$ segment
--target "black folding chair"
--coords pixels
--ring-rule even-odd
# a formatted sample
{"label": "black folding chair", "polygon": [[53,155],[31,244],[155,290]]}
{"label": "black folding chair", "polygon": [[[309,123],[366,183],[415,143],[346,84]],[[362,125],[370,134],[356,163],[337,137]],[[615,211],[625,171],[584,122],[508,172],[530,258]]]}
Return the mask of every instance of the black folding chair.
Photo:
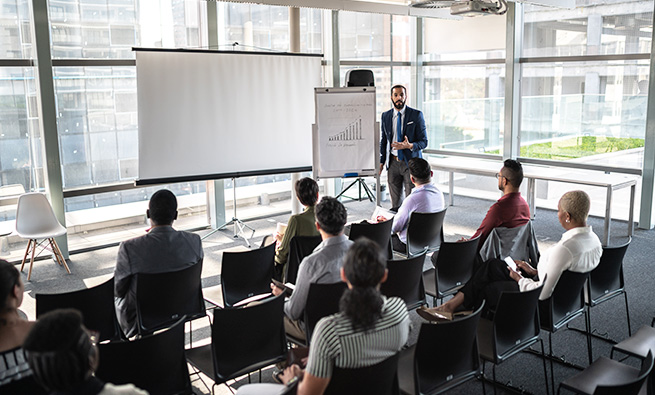
{"label": "black folding chair", "polygon": [[388,260],[387,263],[388,276],[386,281],[380,285],[380,289],[381,293],[386,296],[395,296],[399,297],[405,301],[408,310],[412,310],[422,305],[426,304],[425,294],[425,290],[423,282],[423,266],[425,258],[425,254],[420,254],[407,259],[397,260]]}
{"label": "black folding chair", "polygon": [[446,212],[446,207],[443,210],[432,213],[426,213],[412,212],[408,223],[407,232],[407,258],[422,253],[427,247],[428,253],[438,251],[443,241],[443,224]]}
{"label": "black folding chair", "polygon": [[334,366],[332,376],[328,385],[324,393],[326,395],[360,394],[393,395],[399,394],[397,370],[398,364],[399,354],[396,354],[375,365],[361,368],[351,369],[345,369]]}
{"label": "black folding chair", "polygon": [[411,347],[402,351],[400,356],[398,373],[401,392],[410,395],[427,394],[431,395],[443,393],[481,375],[477,339],[477,328],[484,302],[473,314],[451,321],[441,322],[437,324],[423,323],[420,328],[417,343]]}
{"label": "black folding chair", "polygon": [[347,284],[342,282],[327,284],[318,284],[314,283],[310,284],[307,300],[304,313],[304,319],[306,334],[306,343],[308,346],[315,327],[319,320],[324,317],[339,312],[339,302],[343,293],[347,288]]}
{"label": "black folding chair", "polygon": [[185,317],[181,317],[174,325],[163,331],[131,341],[126,341],[103,343],[98,344],[99,356],[99,365],[95,375],[102,380],[115,384],[125,384],[130,383],[153,394],[192,394],[192,389],[185,357],[184,340],[184,325]]}
{"label": "black folding chair", "polygon": [[560,383],[558,390],[558,395],[562,388],[579,394],[598,395],[635,395],[640,394],[646,380],[651,373],[654,362],[652,352],[649,351],[640,369],[635,368],[607,358],[602,357],[592,363],[588,368],[576,375]]}
{"label": "black folding chair", "polygon": [[275,243],[261,248],[240,252],[223,252],[221,276],[223,300],[224,306],[227,308],[233,307],[236,303],[256,295],[270,293],[270,285],[273,272],[275,249]]}
{"label": "black folding chair", "polygon": [[[485,370],[485,363],[490,361],[493,365],[493,377],[494,393],[497,386],[503,386],[496,379],[496,366],[522,351],[539,342],[541,346],[541,354],[544,355],[543,341],[539,337],[540,332],[539,317],[537,309],[538,299],[543,286],[524,292],[502,292],[494,314],[493,320],[481,319],[478,325],[478,342],[480,356],[483,362],[483,378]],[[543,359],[544,378],[546,387],[546,393],[549,393],[548,384],[547,369],[545,359]]]}
{"label": "black folding chair", "polygon": [[[586,314],[584,295],[584,287],[589,275],[588,273],[579,273],[566,270],[562,273],[552,294],[548,299],[539,301],[539,311],[541,326],[542,329],[548,332],[549,346],[549,356],[551,368],[551,381],[554,390],[554,378],[553,361],[555,360],[552,349],[552,334],[565,326],[574,319],[581,315],[585,315],[585,324],[588,333],[588,317]],[[587,347],[589,362],[591,365],[592,359],[591,337],[587,334]],[[562,362],[558,358],[557,362]]]}
{"label": "black folding chair", "polygon": [[354,241],[362,237],[364,237],[377,243],[378,245],[384,253],[385,259],[392,259],[391,244],[390,245],[391,231],[393,220],[388,220],[382,222],[371,224],[353,223],[350,228],[349,239]]}
{"label": "black folding chair", "polygon": [[213,387],[232,379],[281,361],[286,358],[287,346],[283,321],[284,294],[264,300],[260,303],[241,308],[223,309],[213,309],[214,318],[211,327],[211,344],[189,349],[186,353],[188,362],[205,375],[213,379],[214,383]]}
{"label": "black folding chair", "polygon": [[55,294],[36,294],[36,314],[37,318],[50,311],[63,308],[71,308],[80,311],[82,315],[84,325],[90,329],[99,332],[99,341],[125,339],[117,319],[114,304],[114,277],[97,286],[81,290],[71,292]]}
{"label": "black folding chair", "polygon": [[[616,297],[620,295],[624,296],[628,334],[632,336],[627,293],[625,289],[625,284],[623,270],[623,260],[631,239],[629,239],[625,244],[611,247],[604,247],[600,261],[597,267],[590,272],[589,280],[585,289],[588,308],[589,320],[589,328],[586,329],[587,332],[591,331],[591,309],[596,306]],[[592,332],[590,336],[615,344],[616,341],[596,334]],[[583,332],[576,328],[570,328],[570,329]]]}
{"label": "black folding chair", "polygon": [[436,263],[433,256],[435,268],[424,272],[423,277],[426,293],[433,297],[436,306],[436,299],[441,299],[456,294],[463,285],[472,277],[476,260],[478,242],[479,238],[469,240],[460,242],[443,242],[436,257]]}
{"label": "black folding chair", "polygon": [[299,266],[303,259],[312,253],[316,247],[320,244],[322,240],[320,235],[318,236],[296,236],[291,239],[290,243],[290,247],[286,270],[285,278],[284,282],[295,284]]}
{"label": "black folding chair", "polygon": [[136,301],[137,331],[140,336],[151,334],[158,330],[169,326],[176,322],[182,317],[186,317],[186,322],[206,316],[201,284],[202,260],[201,261],[178,271],[158,273],[139,273],[135,274],[136,288]]}

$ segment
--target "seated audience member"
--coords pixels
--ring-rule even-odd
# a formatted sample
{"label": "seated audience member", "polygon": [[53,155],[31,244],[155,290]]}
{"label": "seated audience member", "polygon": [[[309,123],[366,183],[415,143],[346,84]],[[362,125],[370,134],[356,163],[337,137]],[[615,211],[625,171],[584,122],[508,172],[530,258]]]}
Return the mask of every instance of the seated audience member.
{"label": "seated audience member", "polygon": [[138,273],[157,273],[177,271],[198,263],[203,259],[203,251],[200,237],[196,234],[173,229],[172,225],[177,216],[177,201],[175,195],[169,190],[163,189],[154,193],[150,200],[146,216],[150,219],[151,227],[147,234],[120,243],[114,276],[115,280],[115,288],[114,293],[116,310],[119,322],[126,336],[130,337],[136,335],[137,331],[136,314],[136,283],[134,275]]}
{"label": "seated audience member", "polygon": [[[396,297],[387,298],[380,294],[379,287],[387,278],[386,264],[376,243],[366,239],[360,239],[349,249],[340,273],[342,279],[347,283],[348,288],[340,300],[340,312],[322,319],[317,324],[310,347],[307,365],[305,371],[297,365],[289,366],[283,373],[281,379],[285,384],[293,380],[299,380],[298,395],[308,394],[317,395],[323,394],[329,383],[334,368],[360,368],[377,364],[394,355],[402,348],[407,341],[409,332],[409,318],[404,301]],[[238,395],[268,394],[278,394],[284,390],[284,386],[275,384],[254,384],[239,388]]]}
{"label": "seated audience member", "polygon": [[[341,281],[340,270],[343,259],[353,242],[349,240],[343,233],[347,218],[347,213],[343,204],[333,197],[324,197],[316,206],[316,227],[321,235],[322,241],[310,255],[304,258],[299,267],[294,291],[290,298],[285,304],[284,308],[285,316],[285,330],[291,335],[300,339],[305,339],[304,325],[300,320],[303,315],[307,299],[310,284],[315,283],[327,284]],[[272,293],[276,295],[282,294],[283,290],[271,284]]]}
{"label": "seated audience member", "polygon": [[15,266],[4,260],[0,260],[0,386],[0,393],[3,393],[2,386],[32,375],[25,357],[22,346],[34,322],[22,318],[19,314],[18,310],[23,300],[24,286],[19,272]]}
{"label": "seated audience member", "polygon": [[492,230],[497,227],[501,227],[512,228],[524,225],[530,220],[530,213],[528,204],[523,198],[519,191],[523,178],[523,172],[521,164],[517,161],[512,159],[507,159],[497,176],[498,180],[498,189],[503,192],[502,197],[490,207],[480,226],[471,238],[480,237],[477,249],[481,248]]}
{"label": "seated audience member", "polygon": [[44,314],[33,327],[25,341],[25,349],[28,353],[29,365],[32,369],[37,380],[45,389],[55,394],[103,395],[122,394],[144,395],[148,393],[130,384],[116,386],[109,383],[104,383],[93,375],[98,365],[98,350],[88,330],[83,326],[81,314],[77,310],[67,309],[60,309]]}
{"label": "seated audience member", "polygon": [[276,271],[279,280],[282,280],[282,275],[288,259],[290,243],[291,239],[296,236],[319,236],[315,223],[315,206],[318,200],[319,188],[317,182],[311,178],[307,177],[301,179],[296,182],[295,187],[296,194],[300,202],[305,208],[303,212],[290,217],[284,234],[276,233],[275,238],[277,242],[275,259]]}
{"label": "seated audience member", "polygon": [[[498,298],[503,290],[524,292],[543,285],[539,299],[544,300],[550,297],[562,273],[567,270],[583,273],[591,271],[598,265],[602,252],[602,246],[597,236],[586,222],[590,207],[590,197],[583,191],[571,191],[564,194],[558,204],[558,219],[565,232],[560,240],[543,255],[536,269],[524,261],[515,261],[521,272],[511,270],[503,260],[493,259],[486,262],[454,297],[440,306],[427,310],[454,312],[461,306],[467,309],[474,309],[481,304],[482,300],[486,300],[485,308],[493,309],[497,304]],[[418,311],[425,319],[430,316]]]}
{"label": "seated audience member", "polygon": [[443,194],[431,181],[433,173],[429,164],[425,159],[419,158],[411,158],[408,163],[410,175],[410,179],[414,187],[408,197],[404,199],[393,220],[392,233],[392,245],[394,250],[402,253],[406,253],[407,228],[410,216],[412,212],[431,213],[439,211],[444,208],[444,199]]}

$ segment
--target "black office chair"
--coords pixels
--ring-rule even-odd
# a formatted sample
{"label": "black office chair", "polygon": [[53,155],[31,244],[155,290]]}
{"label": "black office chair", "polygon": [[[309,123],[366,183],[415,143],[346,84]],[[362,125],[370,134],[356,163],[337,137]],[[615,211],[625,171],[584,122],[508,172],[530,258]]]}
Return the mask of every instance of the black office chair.
{"label": "black office chair", "polygon": [[[537,309],[538,301],[542,286],[525,292],[502,292],[492,320],[481,318],[478,325],[478,343],[480,356],[483,362],[483,376],[486,362],[491,362],[493,366],[493,382],[495,391],[497,382],[496,377],[496,366],[537,342],[541,344],[541,354],[544,355],[543,341],[539,337],[540,332],[539,317]],[[543,360],[544,377],[547,393],[549,388],[545,358]]]}
{"label": "black office chair", "polygon": [[463,285],[472,277],[476,260],[478,242],[479,238],[469,240],[460,242],[443,242],[436,257],[435,268],[424,272],[423,277],[426,293],[432,297],[436,306],[436,299],[441,299],[456,294]]}
{"label": "black office chair", "polygon": [[37,318],[50,311],[63,308],[72,308],[81,312],[84,325],[90,329],[99,332],[99,341],[124,339],[123,333],[118,323],[115,310],[114,301],[114,277],[97,286],[81,290],[71,292],[55,294],[36,294],[36,314]]}
{"label": "black office chair", "polygon": [[613,395],[617,394],[626,395],[638,395],[653,368],[653,354],[649,351],[640,369],[635,368],[607,358],[602,357],[595,361],[582,372],[560,383],[558,390],[558,395],[563,388],[579,394],[598,395]]}
{"label": "black office chair", "polygon": [[427,247],[428,253],[438,251],[443,241],[443,224],[446,212],[446,207],[443,210],[432,213],[426,213],[412,212],[408,223],[407,232],[407,258],[422,253]]}
{"label": "black office chair", "polygon": [[396,354],[375,365],[361,368],[351,369],[347,369],[339,368],[335,366],[327,388],[323,394],[327,395],[360,394],[393,395],[399,394],[397,370],[398,366],[399,354]]}
{"label": "black office chair", "polygon": [[132,341],[126,341],[103,343],[98,344],[99,356],[99,365],[95,375],[102,380],[116,384],[125,384],[130,383],[153,394],[192,394],[192,389],[185,357],[184,340],[184,316],[171,327],[161,332]]}
{"label": "black office chair", "polygon": [[[548,332],[549,346],[549,351],[551,370],[551,382],[554,388],[553,354],[552,347],[552,334],[565,326],[574,319],[585,314],[585,325],[588,332],[588,318],[586,314],[584,294],[584,287],[589,275],[588,273],[579,273],[566,270],[562,273],[552,294],[548,299],[539,301],[539,311],[541,328]],[[587,347],[589,362],[591,365],[592,359],[591,338],[587,334]]]}
{"label": "black office chair", "polygon": [[385,259],[392,259],[390,243],[393,220],[387,220],[379,223],[371,224],[353,223],[350,228],[349,239],[355,241],[361,237],[365,237],[377,243],[377,244],[384,253]]}
{"label": "black office chair", "polygon": [[135,274],[136,288],[136,303],[137,331],[140,336],[149,335],[160,329],[165,328],[176,322],[182,317],[186,317],[186,322],[206,316],[201,284],[202,260],[186,268],[177,271],[157,273],[139,273]]}
{"label": "black office chair", "polygon": [[320,284],[312,283],[310,286],[305,307],[304,316],[304,320],[306,333],[307,345],[310,343],[311,337],[318,321],[324,317],[339,312],[339,302],[343,293],[347,288],[346,282],[338,282],[329,284]]}
{"label": "black office chair", "polygon": [[[589,318],[589,327],[587,331],[591,331],[591,308],[603,303],[620,295],[624,296],[628,334],[632,336],[630,320],[628,301],[623,272],[623,259],[631,240],[630,238],[625,244],[612,247],[603,247],[603,252],[598,266],[590,272],[589,280],[585,289],[587,301]],[[590,335],[616,344],[616,342],[610,339],[594,334]],[[577,328],[571,328],[570,329],[577,330]]]}
{"label": "black office chair", "polygon": [[296,236],[291,239],[290,244],[289,256],[287,261],[285,278],[284,282],[295,284],[298,272],[299,265],[305,257],[311,254],[314,250],[322,241],[320,234],[319,236]]}
{"label": "black office chair", "polygon": [[211,344],[189,349],[186,353],[188,362],[205,375],[214,380],[214,386],[272,364],[282,361],[286,358],[287,346],[283,321],[284,294],[264,300],[260,303],[241,308],[223,309],[214,309],[214,318],[211,327]]}
{"label": "black office chair", "polygon": [[261,248],[240,252],[227,252],[223,252],[221,276],[223,301],[225,308],[231,308],[238,302],[256,295],[270,293],[270,285],[273,272],[275,249],[275,243]]}
{"label": "black office chair", "polygon": [[398,373],[401,393],[415,395],[423,394],[430,395],[443,393],[481,375],[477,339],[477,328],[484,302],[473,314],[451,321],[445,321],[438,324],[423,323],[420,328],[417,343],[411,347],[402,351],[400,356]]}
{"label": "black office chair", "polygon": [[423,282],[423,266],[425,258],[425,254],[420,254],[407,259],[397,260],[388,260],[387,263],[388,276],[386,281],[380,285],[380,289],[381,293],[386,296],[395,296],[399,297],[405,301],[408,310],[412,310],[422,305],[426,304],[425,294],[425,290]]}

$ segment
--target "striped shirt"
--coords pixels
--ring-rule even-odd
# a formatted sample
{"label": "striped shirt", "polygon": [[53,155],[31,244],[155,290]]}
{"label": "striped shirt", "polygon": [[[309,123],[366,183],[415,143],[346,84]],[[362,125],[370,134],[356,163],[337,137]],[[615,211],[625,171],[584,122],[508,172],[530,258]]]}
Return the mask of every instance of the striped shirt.
{"label": "striped shirt", "polygon": [[382,316],[368,332],[360,329],[354,330],[350,320],[342,312],[321,319],[316,326],[310,347],[309,358],[306,371],[314,376],[322,378],[330,378],[335,365],[340,368],[359,368],[374,365],[396,354],[408,340],[409,328],[409,318],[404,300],[396,297],[388,298],[383,297]]}
{"label": "striped shirt", "polygon": [[33,374],[29,367],[24,351],[21,346],[13,349],[6,351],[0,353],[0,386],[7,384],[13,381],[20,380]]}

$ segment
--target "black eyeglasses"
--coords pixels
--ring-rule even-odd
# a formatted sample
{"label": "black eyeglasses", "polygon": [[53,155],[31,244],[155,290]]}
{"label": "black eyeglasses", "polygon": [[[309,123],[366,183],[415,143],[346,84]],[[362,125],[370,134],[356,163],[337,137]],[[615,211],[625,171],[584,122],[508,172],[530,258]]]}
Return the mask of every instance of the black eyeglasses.
{"label": "black eyeglasses", "polygon": [[502,178],[500,177],[505,178],[507,178],[500,173],[496,173],[495,176],[497,179]]}

